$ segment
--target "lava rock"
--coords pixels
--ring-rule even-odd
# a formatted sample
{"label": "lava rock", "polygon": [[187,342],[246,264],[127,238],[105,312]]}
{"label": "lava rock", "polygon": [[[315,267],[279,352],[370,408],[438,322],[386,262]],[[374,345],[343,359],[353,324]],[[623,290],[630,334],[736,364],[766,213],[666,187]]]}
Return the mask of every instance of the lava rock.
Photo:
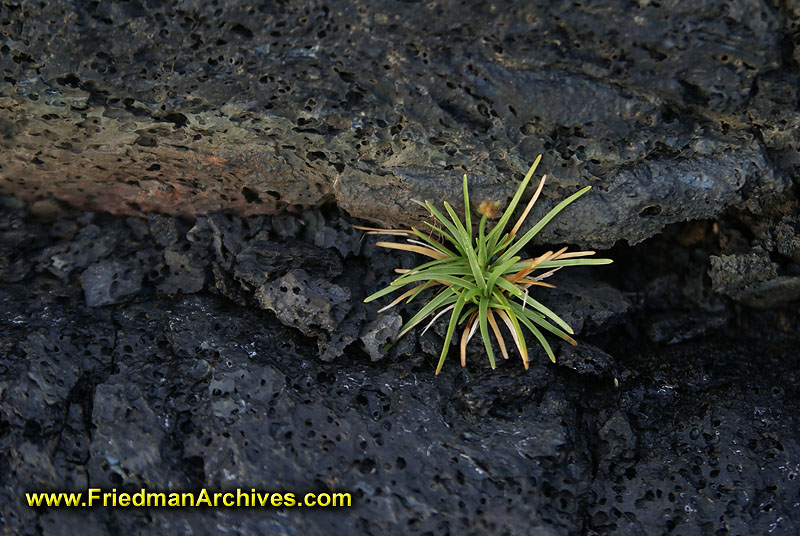
{"label": "lava rock", "polygon": [[0,90],[4,104],[0,118],[0,191],[18,193],[30,199],[52,198],[85,208],[137,216],[157,212],[193,217],[223,210],[245,216],[321,207],[334,201],[352,215],[389,225],[420,224],[426,216],[411,200],[459,200],[461,169],[471,176],[477,201],[505,203],[537,154],[545,153],[540,171],[551,174],[540,211],[587,184],[598,186],[542,232],[541,241],[609,246],[621,239],[636,244],[674,222],[714,217],[731,208],[757,210],[787,189],[797,165],[798,86],[791,48],[798,18],[796,10],[756,1],[726,5],[723,17],[718,2],[617,4],[575,5],[567,0],[537,3],[513,2],[505,9],[450,0],[409,10],[404,4],[336,1],[255,7],[232,1],[218,5],[190,2],[123,6],[57,0],[31,11],[12,4],[2,9],[7,45],[0,58],[5,74]]}
{"label": "lava rock", "polygon": [[275,313],[282,323],[299,329],[308,336],[315,336],[321,332],[333,333],[351,308],[349,290],[321,279],[313,278],[303,270],[290,270],[285,276],[262,286],[256,291],[256,297],[261,307]]}
{"label": "lava rock", "polygon": [[395,339],[403,322],[401,316],[396,313],[382,314],[365,326],[360,338],[367,352],[373,361],[381,360],[385,355],[384,347]]}
{"label": "lava rock", "polygon": [[765,308],[788,302],[800,298],[800,276],[778,276],[778,265],[769,258],[763,248],[757,247],[747,254],[742,254],[715,256],[711,256],[711,268],[709,272],[715,291],[728,296],[749,306]]}
{"label": "lava rock", "polygon": [[656,315],[649,320],[648,335],[651,340],[658,343],[673,344],[694,338],[711,331],[725,326],[729,318],[725,312],[688,311],[681,314],[673,313]]}
{"label": "lava rock", "polygon": [[278,237],[285,241],[291,239],[295,239],[301,234],[303,222],[305,221],[289,214],[279,214],[272,217],[272,227]]}
{"label": "lava rock", "polygon": [[363,308],[357,307],[352,309],[338,325],[336,330],[317,339],[319,351],[319,357],[324,361],[330,361],[344,354],[347,347],[358,339],[359,334],[366,317],[366,312]]}
{"label": "lava rock", "polygon": [[140,267],[135,263],[113,260],[106,260],[91,265],[80,276],[81,284],[84,290],[87,305],[93,307],[118,303],[130,296],[137,293],[141,288],[144,275]]}
{"label": "lava rock", "polygon": [[31,216],[40,220],[48,222],[54,221],[62,215],[64,210],[60,204],[55,199],[43,199],[32,203],[30,208]]}
{"label": "lava rock", "polygon": [[557,285],[557,289],[530,287],[529,294],[554,311],[577,333],[593,334],[609,328],[625,319],[631,309],[631,301],[618,290],[606,283],[577,276],[559,273],[547,279],[547,282]]}
{"label": "lava rock", "polygon": [[636,441],[634,432],[626,415],[622,412],[618,411],[613,414],[609,418],[598,431],[598,436],[601,442],[604,443],[604,453],[606,460],[611,461],[615,460],[619,462],[633,459],[635,453]]}
{"label": "lava rock", "polygon": [[109,229],[102,229],[93,223],[82,228],[74,239],[67,242],[58,244],[44,249],[38,257],[38,270],[46,270],[63,279],[69,277],[73,271],[86,269],[90,265],[107,256],[112,252],[119,242],[121,237],[119,233]]}
{"label": "lava rock", "polygon": [[580,342],[577,346],[573,346],[565,342],[560,343],[561,352],[557,357],[556,364],[560,366],[564,366],[569,368],[580,374],[585,374],[595,376],[604,376],[613,370],[615,365],[615,361],[613,357],[601,349],[585,342]]}
{"label": "lava rock", "polygon": [[[636,444],[634,428],[623,414],[615,414],[601,429],[601,439],[608,444],[600,461],[601,472],[617,476],[619,484],[613,490],[609,487],[596,489],[599,495],[614,497],[606,506],[593,507],[593,524],[600,533],[627,534],[624,529],[633,522],[646,534],[662,531],[661,527],[670,526],[684,533],[701,533],[702,527],[722,523],[732,531],[744,534],[753,533],[754,524],[784,534],[791,534],[791,528],[762,505],[781,503],[786,492],[783,478],[780,483],[769,476],[757,487],[763,491],[754,496],[740,485],[752,470],[767,476],[797,451],[795,443],[787,449],[776,437],[782,434],[772,427],[784,428],[775,421],[768,407],[756,406],[741,414],[742,402],[733,396],[719,406],[691,411],[676,428],[652,434],[653,441],[639,447],[637,454],[638,461],[633,461]],[[666,463],[657,460],[657,453],[669,449],[673,454]],[[749,437],[748,446],[743,450],[741,436]],[[621,521],[615,511],[630,513]]]}
{"label": "lava rock", "polygon": [[313,273],[320,278],[331,279],[342,273],[342,262],[337,254],[319,248],[304,242],[292,244],[277,243],[259,236],[248,242],[236,256],[232,271],[232,275],[237,279],[253,286],[264,285],[267,281],[275,279],[294,269],[301,269]]}
{"label": "lava rock", "polygon": [[309,211],[303,214],[303,221],[305,222],[304,233],[305,240],[323,248],[335,248],[343,258],[359,253],[360,248],[360,236],[347,221],[341,218],[328,223],[319,212]]}
{"label": "lava rock", "polygon": [[[19,281],[0,280],[0,518],[8,532],[21,535],[72,533],[209,533],[221,530],[245,535],[278,533],[483,534],[698,534],[731,531],[740,534],[797,534],[800,444],[796,420],[800,364],[797,352],[800,317],[795,306],[752,311],[725,300],[716,301],[730,323],[669,344],[655,344],[646,335],[649,322],[682,316],[712,290],[703,276],[714,237],[703,238],[681,255],[680,233],[671,228],[662,238],[634,248],[620,245],[613,257],[627,260],[607,267],[610,284],[599,284],[581,274],[551,278],[561,288],[547,293],[582,331],[580,346],[563,348],[555,366],[539,350],[526,372],[517,358],[499,361],[494,371],[471,346],[469,367],[462,369],[452,355],[439,376],[432,374],[443,343],[439,323],[422,336],[413,330],[388,352],[391,358],[372,363],[359,336],[374,328],[388,327],[417,309],[416,301],[381,317],[360,300],[392,277],[391,268],[419,262],[413,255],[394,255],[374,248],[374,237],[366,237],[362,252],[343,261],[336,248],[319,248],[299,234],[293,247],[307,255],[329,255],[340,271],[294,269],[257,281],[257,251],[287,246],[266,220],[212,217],[167,247],[151,233],[147,219],[64,214],[60,231],[25,217],[25,205],[0,210],[0,230],[21,233],[6,243],[1,256],[33,266],[47,248],[66,246],[93,225],[117,236],[113,248],[82,270],[101,265],[126,267],[141,275],[139,286],[113,307],[92,307],[86,300],[79,269],[57,278],[48,268],[23,270]],[[303,508],[302,516],[285,509],[92,509],[78,515],[69,509],[31,509],[19,499],[32,490],[86,490],[90,485],[108,489],[181,491],[246,489],[351,493],[349,515],[323,508]],[[198,292],[154,292],[183,261],[181,254],[192,258],[190,265],[209,266],[214,279]],[[276,295],[274,314],[252,304],[269,289]],[[669,324],[664,334],[692,328]],[[253,258],[235,270],[249,247]],[[225,293],[215,292],[218,281],[231,285]],[[776,256],[777,271],[791,264]],[[665,289],[647,292],[653,280]]]}
{"label": "lava rock", "polygon": [[160,489],[168,488],[168,474],[161,469],[161,444],[166,434],[165,423],[143,395],[140,386],[126,382],[122,377],[111,377],[108,383],[98,386],[95,391],[92,418],[93,430],[88,469],[91,480],[100,487],[108,489],[127,485],[144,486]]}
{"label": "lava rock", "polygon": [[148,218],[148,225],[149,231],[158,244],[166,248],[176,243],[181,235],[178,226],[178,219],[166,217],[156,214],[151,214]]}
{"label": "lava rock", "polygon": [[170,294],[198,292],[204,288],[207,278],[207,260],[199,248],[195,246],[187,248],[167,248],[164,252],[165,262],[170,272],[158,284],[158,288],[163,292]]}

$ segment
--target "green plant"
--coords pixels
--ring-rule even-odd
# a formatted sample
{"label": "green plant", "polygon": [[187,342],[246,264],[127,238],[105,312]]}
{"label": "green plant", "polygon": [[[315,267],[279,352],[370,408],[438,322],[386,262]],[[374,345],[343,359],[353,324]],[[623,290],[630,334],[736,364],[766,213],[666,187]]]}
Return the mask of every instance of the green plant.
{"label": "green plant", "polygon": [[565,321],[529,294],[529,288],[534,286],[555,288],[542,280],[566,266],[611,264],[611,259],[587,259],[594,251],[567,252],[566,247],[556,252],[549,251],[536,258],[523,259],[517,255],[545,225],[562,210],[592,188],[587,186],[561,202],[518,239],[516,235],[543,189],[546,174],[541,180],[536,191],[511,230],[504,234],[505,229],[541,159],[540,154],[521,183],[510,203],[496,225],[487,232],[487,221],[494,207],[490,204],[481,204],[477,233],[473,232],[467,177],[463,176],[464,218],[463,223],[449,203],[443,202],[449,219],[427,201],[423,204],[439,225],[427,223],[433,233],[426,234],[413,227],[409,230],[356,227],[371,233],[407,237],[407,243],[377,242],[380,247],[414,252],[433,259],[411,270],[395,270],[401,275],[384,288],[363,300],[369,302],[394,292],[407,285],[417,283],[379,311],[384,311],[407,299],[409,303],[427,289],[437,289],[436,295],[399,330],[398,339],[432,315],[425,330],[446,313],[451,311],[443,348],[436,370],[437,375],[443,366],[456,326],[466,323],[460,338],[461,365],[466,365],[466,346],[478,328],[492,368],[496,366],[489,332],[491,328],[504,358],[508,360],[508,351],[498,323],[498,319],[506,326],[526,368],[530,365],[522,325],[533,334],[553,362],[556,358],[541,330],[549,331],[575,346],[573,331]]}

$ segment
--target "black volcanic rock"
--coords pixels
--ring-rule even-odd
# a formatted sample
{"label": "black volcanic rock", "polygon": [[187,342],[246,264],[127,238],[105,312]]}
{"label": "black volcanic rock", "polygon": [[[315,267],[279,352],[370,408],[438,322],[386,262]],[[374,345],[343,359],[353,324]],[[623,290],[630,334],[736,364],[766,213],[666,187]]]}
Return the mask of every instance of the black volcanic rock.
{"label": "black volcanic rock", "polygon": [[[669,227],[664,237],[616,252],[620,262],[600,270],[550,278],[560,288],[543,290],[541,300],[554,306],[578,329],[579,346],[559,345],[556,366],[532,346],[530,370],[524,371],[517,355],[490,371],[478,342],[469,348],[467,369],[460,369],[453,349],[441,375],[432,374],[443,342],[434,328],[421,338],[412,333],[384,352],[399,324],[417,305],[403,305],[392,314],[376,315],[359,302],[387,277],[386,268],[411,261],[374,248],[374,237],[367,237],[362,253],[315,245],[315,232],[302,239],[272,231],[269,219],[212,216],[192,226],[180,221],[78,215],[67,210],[53,223],[29,217],[26,204],[4,202],[0,225],[5,263],[26,269],[0,274],[0,523],[10,534],[49,534],[187,531],[205,535],[221,529],[247,535],[270,533],[470,534],[475,533],[609,534],[698,533],[735,528],[738,534],[795,534],[800,524],[794,504],[798,492],[797,349],[800,320],[794,307],[748,312],[692,285],[710,253],[674,257],[686,230]],[[246,489],[352,493],[350,509],[94,509],[30,508],[23,503],[25,491],[53,489],[86,492],[88,486],[137,492],[141,489],[169,491]],[[87,269],[110,275],[129,268],[138,251],[157,265],[108,302],[86,302],[84,288],[100,288],[80,270],[95,251],[86,239],[99,226],[116,238]],[[269,259],[278,250],[287,265],[321,266],[315,275],[266,263],[267,273],[257,274],[259,250]],[[332,230],[348,219],[340,213],[324,211],[302,216]],[[57,276],[45,261],[45,252],[70,252]],[[274,312],[257,308],[259,294],[272,289]],[[686,315],[713,299],[720,312]],[[589,279],[611,270],[621,284]],[[189,266],[169,261],[176,252],[188,252]],[[199,286],[183,289],[170,283],[184,278]],[[194,268],[213,277],[194,279]],[[693,247],[711,248],[708,238]]]}
{"label": "black volcanic rock", "polygon": [[[296,2],[1,1],[0,7],[0,195],[0,225],[0,532],[12,534],[294,534],[795,535],[800,533],[800,436],[798,432],[800,245],[800,110],[800,9],[795,3],[762,0],[638,1],[469,2],[303,1]],[[594,188],[546,227],[526,253],[580,243],[616,260],[609,266],[558,272],[536,296],[576,328],[577,347],[552,339],[555,365],[531,339],[529,371],[514,350],[491,371],[479,336],[470,341],[463,370],[452,346],[441,374],[434,376],[446,323],[393,340],[426,296],[377,314],[387,300],[361,301],[420,260],[410,253],[384,250],[352,224],[421,225],[428,215],[414,201],[461,203],[461,176],[467,173],[473,202],[506,203],[538,153],[549,179],[528,224],[586,184]],[[89,486],[128,491],[243,490],[352,493],[351,508],[31,508],[24,503],[26,491],[86,491]]]}
{"label": "black volcanic rock", "polygon": [[7,44],[1,48],[0,190],[35,198],[51,195],[79,206],[127,214],[156,211],[190,216],[222,209],[243,215],[294,211],[334,201],[352,215],[389,225],[417,223],[425,216],[410,200],[458,200],[461,173],[470,174],[475,200],[505,202],[537,154],[545,154],[540,171],[551,176],[540,210],[589,183],[596,188],[545,231],[540,239],[607,247],[622,239],[636,244],[674,222],[716,217],[731,206],[758,212],[782,193],[799,173],[796,62],[798,11],[763,1],[733,3],[714,1],[685,4],[594,2],[518,2],[500,7],[451,1],[412,6],[389,2],[303,2],[286,5],[229,1],[220,3],[72,2],[61,0],[38,6],[7,1],[0,9]]}

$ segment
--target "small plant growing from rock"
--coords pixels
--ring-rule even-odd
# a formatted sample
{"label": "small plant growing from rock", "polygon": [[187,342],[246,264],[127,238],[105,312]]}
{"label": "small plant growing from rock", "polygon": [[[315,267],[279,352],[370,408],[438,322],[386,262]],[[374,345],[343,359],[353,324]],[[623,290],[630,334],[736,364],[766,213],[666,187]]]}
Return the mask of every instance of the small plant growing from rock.
{"label": "small plant growing from rock", "polygon": [[540,154],[521,183],[506,210],[491,230],[487,230],[487,221],[493,209],[492,204],[481,204],[477,233],[473,229],[466,174],[463,178],[464,222],[460,219],[449,203],[443,202],[449,218],[427,201],[423,204],[435,220],[435,224],[425,223],[433,230],[430,235],[412,227],[408,230],[356,227],[370,233],[406,237],[407,243],[391,242],[377,242],[380,247],[414,252],[433,259],[411,270],[395,269],[401,275],[386,287],[363,300],[369,302],[390,294],[408,285],[413,285],[378,312],[384,311],[406,300],[410,302],[427,289],[436,289],[436,295],[399,329],[398,339],[427,319],[423,333],[445,314],[450,313],[449,322],[436,373],[441,370],[457,327],[464,325],[460,338],[461,365],[466,366],[466,346],[473,335],[479,330],[492,368],[496,366],[489,330],[493,333],[504,359],[508,359],[508,349],[499,325],[504,325],[520,354],[525,368],[529,368],[529,358],[523,328],[531,332],[554,363],[555,356],[542,330],[552,333],[573,345],[577,344],[571,336],[574,332],[566,322],[530,294],[531,287],[555,287],[543,281],[566,266],[599,265],[611,263],[612,259],[588,259],[595,251],[568,252],[566,247],[555,252],[549,251],[536,258],[523,259],[518,255],[537,233],[562,210],[588,191],[592,186],[585,187],[561,202],[519,238],[517,234],[542,191],[546,175],[541,180],[535,193],[510,231],[504,232],[541,158]]}

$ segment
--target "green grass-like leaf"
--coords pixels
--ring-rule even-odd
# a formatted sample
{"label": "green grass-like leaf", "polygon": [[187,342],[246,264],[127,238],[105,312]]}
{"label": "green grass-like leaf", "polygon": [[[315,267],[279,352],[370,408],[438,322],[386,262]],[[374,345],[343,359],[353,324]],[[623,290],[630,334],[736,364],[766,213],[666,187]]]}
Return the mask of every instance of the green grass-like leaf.
{"label": "green grass-like leaf", "polygon": [[481,205],[477,233],[474,233],[467,177],[463,176],[464,217],[463,222],[449,203],[443,202],[446,216],[428,201],[424,203],[435,223],[425,222],[432,234],[426,234],[419,230],[359,228],[372,233],[406,237],[406,242],[379,242],[378,246],[415,252],[432,259],[411,270],[396,270],[401,273],[389,286],[370,295],[363,301],[368,302],[384,297],[408,285],[413,285],[383,309],[387,309],[403,301],[410,302],[429,289],[438,290],[434,297],[400,328],[399,338],[431,317],[425,330],[446,313],[450,313],[444,344],[436,369],[436,375],[441,371],[458,326],[464,326],[460,338],[461,362],[465,365],[467,341],[476,330],[480,333],[492,369],[496,366],[490,328],[504,358],[508,357],[507,339],[503,336],[500,327],[506,328],[527,369],[529,364],[528,351],[522,327],[526,328],[537,340],[551,361],[555,362],[555,355],[542,330],[575,345],[572,328],[554,312],[532,296],[530,291],[535,288],[552,286],[542,281],[564,267],[601,265],[611,263],[611,259],[585,258],[594,255],[593,251],[567,252],[565,248],[556,252],[550,251],[536,258],[521,259],[518,255],[543,228],[561,211],[588,191],[589,185],[561,201],[540,220],[518,238],[516,234],[536,201],[545,181],[543,176],[536,192],[510,231],[506,229],[541,159],[540,154],[520,184],[511,201],[495,225],[487,231],[488,219],[492,211],[492,205]]}

